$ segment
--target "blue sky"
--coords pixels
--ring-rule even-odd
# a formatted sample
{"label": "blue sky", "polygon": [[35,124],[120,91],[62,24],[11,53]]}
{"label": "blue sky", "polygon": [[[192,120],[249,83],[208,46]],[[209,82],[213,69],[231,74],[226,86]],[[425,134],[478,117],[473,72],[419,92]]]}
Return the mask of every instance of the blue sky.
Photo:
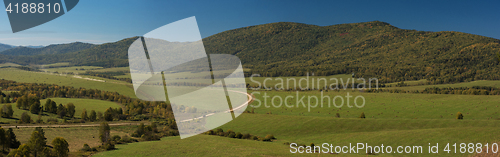
{"label": "blue sky", "polygon": [[12,33],[6,12],[0,13],[0,43],[15,45],[44,45],[75,42],[75,41],[95,43],[113,42],[130,37],[143,35],[152,30],[175,21],[189,17],[196,16],[202,37],[206,37],[227,30],[254,25],[277,22],[296,22],[323,26],[346,23],[364,22],[377,20],[387,22],[399,28],[427,31],[457,31],[486,36],[500,39],[500,1],[399,1],[283,1],[272,0],[238,1],[206,1],[134,0],[80,0],[79,4],[72,10],[61,17],[39,26],[22,32]]}

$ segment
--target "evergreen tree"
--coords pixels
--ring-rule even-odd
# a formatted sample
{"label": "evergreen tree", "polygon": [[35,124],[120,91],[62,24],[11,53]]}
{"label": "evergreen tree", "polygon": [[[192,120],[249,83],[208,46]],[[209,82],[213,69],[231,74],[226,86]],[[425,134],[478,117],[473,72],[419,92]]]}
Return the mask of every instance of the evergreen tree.
{"label": "evergreen tree", "polygon": [[4,152],[6,147],[8,147],[8,142],[6,137],[6,133],[4,129],[2,128],[0,128],[0,144],[2,147],[2,152]]}
{"label": "evergreen tree", "polygon": [[[34,156],[36,157],[45,149],[46,145],[46,139],[43,132],[39,132],[36,128],[31,135],[30,139],[29,140],[28,144]],[[41,130],[40,128],[39,130]]]}
{"label": "evergreen tree", "polygon": [[6,137],[7,143],[9,148],[16,148],[16,149],[20,146],[20,142],[17,139],[15,133],[14,133],[12,128],[9,128],[6,133]]}
{"label": "evergreen tree", "polygon": [[58,157],[67,157],[68,155],[69,149],[69,145],[67,141],[64,138],[60,137],[56,137],[52,142],[54,155],[56,155]]}

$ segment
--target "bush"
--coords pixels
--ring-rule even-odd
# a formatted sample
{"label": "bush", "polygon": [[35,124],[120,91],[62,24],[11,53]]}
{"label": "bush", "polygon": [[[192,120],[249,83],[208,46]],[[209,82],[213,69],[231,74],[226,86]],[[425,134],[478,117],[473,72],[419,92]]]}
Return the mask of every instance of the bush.
{"label": "bush", "polygon": [[85,143],[82,149],[80,150],[83,151],[92,151],[92,147],[91,149],[89,145]]}
{"label": "bush", "polygon": [[239,131],[237,134],[236,132],[235,138],[241,139],[243,136]]}
{"label": "bush", "polygon": [[365,118],[365,115],[363,111],[360,116],[360,118]]}
{"label": "bush", "polygon": [[243,134],[242,139],[250,139],[251,137],[251,135],[247,133],[245,134]]}
{"label": "bush", "polygon": [[267,139],[277,139],[272,135],[269,134],[264,137]]}
{"label": "bush", "polygon": [[232,133],[229,133],[227,137],[231,138],[235,138],[236,134],[234,132],[230,132]]}
{"label": "bush", "polygon": [[127,135],[123,135],[121,138],[120,142],[127,143],[137,142],[137,140],[131,138]]}
{"label": "bush", "polygon": [[59,121],[55,118],[49,118],[45,121],[47,121],[47,123],[56,123]]}
{"label": "bush", "polygon": [[122,139],[121,138],[119,135],[116,135],[112,136],[111,140],[117,142],[118,142]]}
{"label": "bush", "polygon": [[463,115],[460,111],[459,113],[458,111],[456,119],[462,120],[463,119]]}
{"label": "bush", "polygon": [[258,137],[256,136],[252,136],[251,139],[254,140],[258,140]]}
{"label": "bush", "polygon": [[109,141],[104,145],[104,149],[107,150],[111,150],[115,149],[115,145]]}

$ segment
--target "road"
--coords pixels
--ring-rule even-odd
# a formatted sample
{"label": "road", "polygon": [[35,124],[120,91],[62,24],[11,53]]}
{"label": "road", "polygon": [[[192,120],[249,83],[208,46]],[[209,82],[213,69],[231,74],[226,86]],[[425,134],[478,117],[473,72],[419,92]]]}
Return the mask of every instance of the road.
{"label": "road", "polygon": [[[248,99],[246,102],[239,106],[235,108],[225,111],[223,112],[226,113],[236,110],[240,109],[248,105],[253,99],[252,95],[248,93],[244,92],[236,91],[232,90],[228,90],[228,92],[231,91],[229,92],[234,92],[238,93],[245,94],[247,95]],[[181,122],[185,122],[192,121],[198,119],[206,118],[207,117],[212,116],[216,113],[211,113],[209,114],[195,118],[188,119],[180,121]]]}

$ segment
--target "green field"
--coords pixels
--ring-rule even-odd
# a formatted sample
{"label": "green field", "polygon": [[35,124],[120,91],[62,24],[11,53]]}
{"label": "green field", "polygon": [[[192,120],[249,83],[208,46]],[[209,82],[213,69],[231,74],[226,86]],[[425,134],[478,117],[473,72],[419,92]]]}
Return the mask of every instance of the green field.
{"label": "green field", "polygon": [[72,86],[78,88],[97,89],[107,91],[117,92],[123,95],[129,96],[135,98],[135,94],[131,85],[125,82],[121,81],[107,79],[94,77],[81,76],[88,78],[94,78],[105,81],[107,82],[103,82],[88,80],[86,79],[76,78],[72,75],[58,75],[46,73],[38,72],[32,72],[11,68],[4,69],[0,69],[0,79],[13,80],[18,82],[35,83],[41,83],[54,84],[68,86]]}
{"label": "green field", "polygon": [[0,64],[0,68],[5,67],[12,67],[21,66],[19,64],[11,63],[2,63],[4,64]]}
{"label": "green field", "polygon": [[[347,84],[345,83],[352,84],[353,77],[349,74],[338,74],[340,75],[322,76],[309,76],[287,77],[247,77],[246,80],[247,84],[250,84],[250,86],[260,86],[268,88],[275,88],[277,84],[280,89],[283,85],[284,89],[296,87],[299,88],[299,86],[303,88],[308,88],[306,87],[312,88],[314,87],[315,89],[322,88],[331,84],[338,82],[340,88],[340,84]],[[361,80],[354,79],[354,83],[355,82],[361,83],[363,81]],[[370,78],[365,78],[367,85]],[[375,84],[375,81],[372,81],[372,84]],[[326,84],[324,83],[326,79]]]}
{"label": "green field", "polygon": [[54,73],[54,72],[63,73],[79,73],[83,73],[87,71],[97,70],[98,69],[102,69],[102,67],[94,66],[73,66],[69,67],[60,67],[56,68],[40,69],[43,71]]}
{"label": "green field", "polygon": [[[95,156],[239,156],[291,156],[290,147],[284,142],[294,142],[308,145],[312,143],[319,145],[326,143],[343,146],[352,143],[367,143],[372,146],[389,145],[393,147],[402,146],[423,146],[423,154],[376,154],[383,156],[434,156],[427,153],[429,143],[439,143],[440,156],[468,156],[472,154],[449,154],[442,152],[446,143],[485,143],[500,142],[500,136],[497,131],[500,127],[500,109],[499,105],[500,97],[491,95],[416,94],[402,93],[371,93],[349,90],[333,91],[300,91],[298,96],[304,103],[297,102],[297,93],[293,91],[282,91],[248,90],[256,99],[247,110],[254,108],[254,114],[245,113],[234,120],[220,127],[226,130],[231,129],[236,132],[247,133],[260,136],[271,134],[277,137],[277,141],[269,142],[235,139],[224,137],[200,135],[181,140],[177,137],[168,137],[158,141],[133,143],[125,145],[117,145],[117,150],[99,153]],[[28,72],[11,68],[0,69],[0,78],[22,82],[50,83],[78,87],[99,89],[109,91],[116,91],[122,94],[135,97],[130,84],[120,81],[84,76],[85,77],[106,80],[106,82],[99,82],[52,74]],[[77,109],[75,117],[79,117],[82,109],[102,111],[110,107],[117,108],[119,104],[106,101],[87,99],[59,98],[50,98],[58,104],[74,103]],[[390,87],[391,89],[420,90],[430,87],[458,87],[489,86],[500,87],[500,81],[475,81],[471,82],[452,84],[397,87]],[[73,128],[75,132],[81,132],[79,136],[68,138],[74,141],[71,148],[72,151],[81,148],[82,142],[88,142],[94,146],[98,144],[96,139],[90,139],[90,135],[95,136],[92,129]],[[330,78],[336,78],[344,80],[352,79],[350,74],[322,77],[310,76],[308,80],[310,88],[313,83],[317,89],[318,78],[326,78],[328,85],[334,83]],[[354,107],[353,99],[358,96],[362,96],[366,102],[362,108]],[[114,134],[130,134],[135,129],[131,128],[115,128]],[[345,101],[343,106],[339,108],[334,106],[332,99],[337,95]],[[279,79],[272,78],[266,82],[266,86],[273,87],[279,83]],[[73,131],[61,130],[50,131],[56,134],[68,135]],[[286,87],[287,79],[294,79],[298,82],[302,77],[282,77]],[[463,113],[465,120],[456,120],[457,111]],[[125,68],[114,68],[112,69],[98,69],[104,71],[121,71]],[[19,117],[23,111],[15,108],[14,117]],[[256,82],[264,83],[264,77],[253,77]],[[416,85],[425,80],[405,82],[411,85]],[[364,152],[356,154],[340,154],[353,156],[366,155]],[[246,82],[252,85],[258,85],[247,77]],[[326,98],[321,100],[322,96],[330,96],[330,107]],[[347,92],[351,96],[348,101],[352,108],[347,106]],[[335,101],[336,105],[340,105],[342,101],[338,97]],[[362,112],[366,115],[365,119],[358,118]],[[15,119],[1,119],[7,123]],[[308,156],[318,156],[318,154],[300,154]],[[21,136],[28,135],[29,129],[27,129]],[[292,96],[286,100],[288,107],[284,104],[286,96]],[[306,80],[299,83],[305,88]],[[314,106],[318,101],[318,106],[309,108],[309,104]],[[331,156],[331,154],[319,154],[319,156]],[[269,97],[264,101],[264,93]],[[357,99],[357,103],[362,103],[362,99]],[[129,74],[117,77],[130,77]],[[49,114],[46,118],[56,116]],[[32,115],[33,120],[38,115]],[[334,117],[338,113],[340,118]]]}
{"label": "green field", "polygon": [[[315,91],[299,92],[299,100],[297,100],[297,92],[269,91],[248,91],[254,94],[256,100],[250,106],[258,106],[261,100],[260,107],[255,107],[254,112],[264,114],[270,112],[273,114],[282,115],[333,117],[338,112],[342,118],[355,118],[360,116],[361,112],[364,112],[367,118],[382,119],[455,119],[457,112],[462,112],[466,119],[478,119],[483,120],[500,118],[499,96],[485,95],[463,95],[441,94],[420,94],[398,93],[365,93],[357,91],[343,91],[339,92],[335,91],[323,92],[324,101],[321,101],[321,92]],[[357,96],[361,96],[365,98],[365,105],[361,108],[355,107],[354,100]],[[335,96],[340,96],[336,98],[335,105],[340,106],[344,99],[344,105],[340,108],[335,107],[332,101]],[[362,105],[363,99],[360,97],[357,100],[358,107]],[[347,102],[347,93],[352,96],[349,100],[349,105],[354,107],[349,108]],[[293,96],[287,99],[287,105],[292,107],[285,106],[284,99],[288,96]],[[309,96],[311,108],[307,105]],[[330,108],[328,105],[328,97],[330,97]],[[264,94],[270,97],[264,99]],[[302,102],[298,101],[302,98]],[[316,108],[314,104],[318,104]],[[323,102],[323,107],[320,106]],[[316,102],[315,96],[318,100]],[[252,109],[250,107],[246,110]]]}
{"label": "green field", "polygon": [[[248,140],[226,138],[222,137],[203,135],[200,135],[182,140],[178,137],[170,137],[162,138],[161,141],[143,142],[124,145],[117,145],[117,150],[109,151],[94,155],[98,157],[103,156],[109,157],[138,156],[290,156],[289,150],[288,146],[278,142],[264,142]],[[306,155],[307,156],[316,156],[318,155]]]}
{"label": "green field", "polygon": [[500,81],[498,80],[477,80],[479,81],[466,82],[451,84],[446,84],[428,85],[415,86],[397,87],[390,87],[387,89],[400,89],[412,91],[417,90],[423,90],[426,88],[436,87],[440,88],[451,87],[466,87],[481,86],[500,87]]}
{"label": "green field", "polygon": [[[57,105],[61,104],[65,105],[71,102],[75,105],[75,114],[74,116],[79,119],[84,107],[87,111],[89,115],[91,110],[92,110],[103,112],[109,107],[116,108],[122,107],[118,104],[113,102],[101,100],[89,99],[67,98],[49,98],[57,103]],[[34,121],[38,118],[38,114],[31,114],[29,110],[25,110],[19,109],[17,108],[15,103],[10,103],[13,107],[14,113],[13,118],[0,118],[0,122],[13,122],[17,120],[17,118],[20,118],[22,113],[26,112],[29,113]],[[57,115],[49,113],[44,112],[44,116],[42,116],[42,118],[45,122],[49,118],[57,118]],[[40,101],[43,108],[46,101],[46,99]],[[0,104],[2,106],[5,104]]]}
{"label": "green field", "polygon": [[[264,107],[262,94],[266,92],[269,97],[267,101],[269,105],[273,96],[285,97],[289,95],[297,96],[295,92],[273,91],[260,91],[262,95],[254,94],[256,98],[261,100],[261,106],[254,109],[255,114],[244,113],[234,120],[220,127],[226,130],[230,129],[236,132],[249,133],[260,136],[272,134],[279,140],[271,143],[264,143],[257,141],[230,139],[222,137],[199,135],[182,140],[174,137],[166,138],[159,142],[147,142],[118,146],[118,150],[97,154],[101,156],[122,156],[128,154],[132,156],[162,156],[166,155],[189,156],[203,155],[216,156],[291,156],[289,145],[283,145],[284,142],[292,142],[309,145],[311,143],[319,144],[326,143],[342,146],[352,143],[367,143],[372,146],[389,145],[395,149],[399,146],[423,146],[422,154],[377,154],[384,156],[436,156],[428,153],[428,143],[439,143],[440,156],[468,156],[472,154],[448,154],[442,151],[447,143],[486,143],[499,142],[500,138],[498,131],[500,127],[500,108],[497,103],[500,99],[498,96],[468,95],[409,94],[385,93],[365,93],[349,91],[323,93],[331,96],[340,95],[344,97],[349,92],[352,97],[351,102],[358,94],[366,98],[366,105],[362,108],[350,108],[345,105],[340,109],[333,106],[329,107],[325,104],[323,108],[319,107],[308,110],[307,103],[308,96],[315,96],[320,98],[321,93],[317,91],[300,92],[300,97],[304,96],[306,107],[301,106],[297,107],[295,99],[289,99],[289,104],[294,106],[290,108],[283,105],[279,107]],[[456,120],[456,114],[460,110],[464,115],[464,120]],[[236,151],[220,151],[216,148],[236,149]],[[366,114],[365,120],[358,118],[362,112]],[[365,152],[356,154],[341,154],[344,155],[366,155]],[[336,113],[340,114],[341,118],[335,118]],[[227,142],[236,146],[226,146]],[[251,105],[258,105],[256,100]],[[197,141],[211,144],[205,145]],[[312,106],[316,101],[311,101]],[[273,114],[265,114],[269,112]]]}

